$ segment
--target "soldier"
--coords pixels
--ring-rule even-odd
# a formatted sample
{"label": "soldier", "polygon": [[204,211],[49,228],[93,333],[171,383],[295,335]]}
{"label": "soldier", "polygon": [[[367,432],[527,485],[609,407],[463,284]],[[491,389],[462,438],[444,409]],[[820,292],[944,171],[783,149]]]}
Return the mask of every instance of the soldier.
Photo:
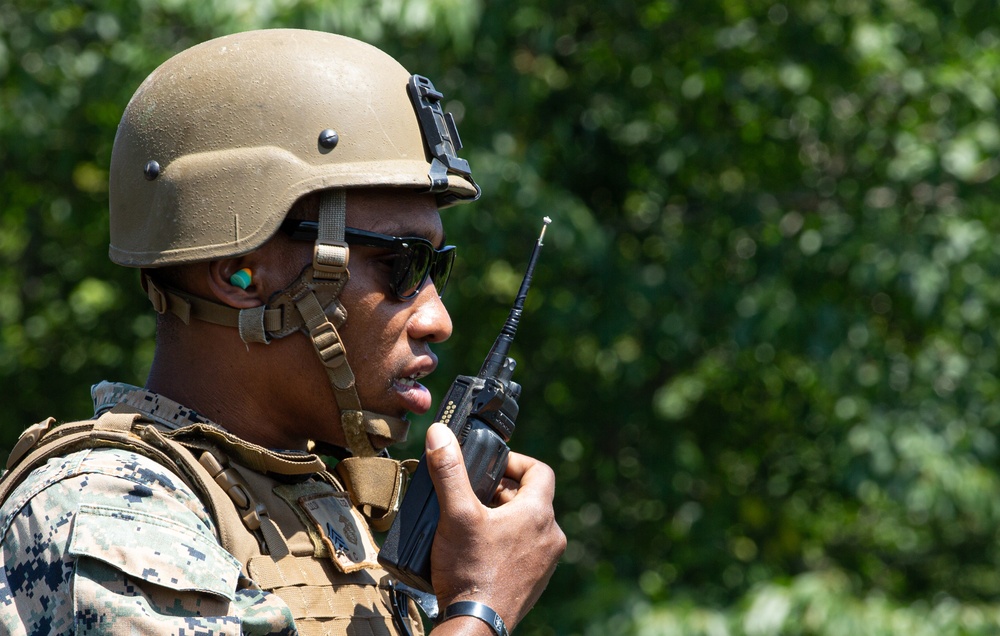
{"label": "soldier", "polygon": [[[438,363],[429,345],[448,339],[453,327],[439,296],[447,282],[456,249],[445,245],[439,210],[480,197],[467,163],[458,157],[457,132],[430,80],[407,72],[384,52],[350,38],[318,32],[279,29],[241,33],[212,40],[175,55],[147,77],[126,108],[115,140],[110,175],[110,257],[119,264],[140,269],[141,282],[158,314],[156,352],[145,389],[107,382],[94,386],[95,419],[56,425],[52,418],[27,430],[10,456],[0,507],[0,624],[8,634],[369,634],[424,633],[413,599],[418,596],[380,569],[371,529],[385,530],[398,504],[405,469],[383,450],[407,434],[406,412],[426,413],[432,397],[420,382]],[[426,432],[427,463],[443,509],[432,551],[433,596],[447,618],[433,629],[439,633],[500,634],[523,619],[547,583],[566,542],[553,514],[554,473],[535,459],[514,453],[492,507],[480,505],[467,481],[459,445],[449,429],[437,423]],[[314,452],[341,458],[333,471]]]}

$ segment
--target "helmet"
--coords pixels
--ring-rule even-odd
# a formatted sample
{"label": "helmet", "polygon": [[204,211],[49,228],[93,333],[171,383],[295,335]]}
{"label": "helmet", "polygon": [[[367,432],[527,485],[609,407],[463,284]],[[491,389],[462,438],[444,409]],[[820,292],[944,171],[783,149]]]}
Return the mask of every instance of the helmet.
{"label": "helmet", "polygon": [[441,96],[425,78],[410,75],[397,61],[377,48],[351,38],[327,33],[292,29],[272,29],[233,34],[197,45],[168,59],[145,80],[127,106],[115,137],[110,170],[110,257],[115,263],[135,267],[156,267],[242,255],[261,246],[277,229],[295,200],[310,191],[350,187],[400,187],[436,193],[440,207],[476,199],[480,194],[466,163],[455,154],[461,146],[452,118],[440,110]]}

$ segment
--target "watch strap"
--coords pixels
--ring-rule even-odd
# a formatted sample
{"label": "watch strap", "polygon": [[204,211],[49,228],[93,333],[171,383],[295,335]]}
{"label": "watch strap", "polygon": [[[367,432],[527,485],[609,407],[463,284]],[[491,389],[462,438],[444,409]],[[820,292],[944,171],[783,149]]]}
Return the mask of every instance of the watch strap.
{"label": "watch strap", "polygon": [[493,630],[497,636],[510,636],[504,622],[498,613],[488,606],[482,603],[475,601],[460,601],[451,604],[444,611],[441,616],[441,623],[457,616],[472,616],[486,622]]}

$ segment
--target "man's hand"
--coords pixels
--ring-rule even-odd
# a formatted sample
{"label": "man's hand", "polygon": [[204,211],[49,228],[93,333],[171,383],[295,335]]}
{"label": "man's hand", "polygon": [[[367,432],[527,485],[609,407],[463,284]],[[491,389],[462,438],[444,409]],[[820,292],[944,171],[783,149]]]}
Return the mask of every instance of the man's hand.
{"label": "man's hand", "polygon": [[[494,500],[496,507],[488,507],[481,504],[472,490],[463,461],[460,446],[451,430],[441,424],[433,424],[428,430],[426,438],[427,465],[440,503],[441,514],[432,549],[431,562],[432,579],[441,610],[456,601],[469,600],[485,603],[498,612],[511,630],[532,607],[546,586],[566,545],[566,537],[555,521],[553,505],[555,478],[553,471],[545,463],[511,451],[504,479]],[[456,629],[461,621],[456,618],[444,624],[456,623]],[[464,621],[482,622],[467,617]]]}

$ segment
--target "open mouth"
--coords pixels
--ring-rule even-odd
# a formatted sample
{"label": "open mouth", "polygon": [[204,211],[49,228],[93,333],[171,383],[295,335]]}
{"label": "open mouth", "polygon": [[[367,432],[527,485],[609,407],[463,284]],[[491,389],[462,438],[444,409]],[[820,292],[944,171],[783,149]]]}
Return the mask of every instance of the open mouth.
{"label": "open mouth", "polygon": [[432,397],[429,390],[417,381],[427,374],[418,373],[409,376],[395,379],[393,383],[393,387],[403,400],[406,410],[410,411],[418,415],[425,413],[430,409],[431,405]]}

